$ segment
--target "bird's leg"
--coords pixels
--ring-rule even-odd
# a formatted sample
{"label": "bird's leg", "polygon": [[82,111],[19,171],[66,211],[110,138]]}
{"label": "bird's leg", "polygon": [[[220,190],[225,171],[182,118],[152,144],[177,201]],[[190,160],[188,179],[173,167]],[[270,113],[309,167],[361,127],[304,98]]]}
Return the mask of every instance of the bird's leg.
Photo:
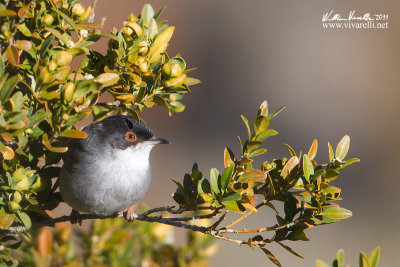
{"label": "bird's leg", "polygon": [[121,210],[123,211],[118,212],[118,217],[123,217],[129,222],[133,222],[138,216],[134,211],[133,206],[130,207],[125,210]]}
{"label": "bird's leg", "polygon": [[80,213],[74,209],[72,209],[70,216],[70,220],[71,224],[74,224],[78,223],[81,227],[82,223],[82,218]]}

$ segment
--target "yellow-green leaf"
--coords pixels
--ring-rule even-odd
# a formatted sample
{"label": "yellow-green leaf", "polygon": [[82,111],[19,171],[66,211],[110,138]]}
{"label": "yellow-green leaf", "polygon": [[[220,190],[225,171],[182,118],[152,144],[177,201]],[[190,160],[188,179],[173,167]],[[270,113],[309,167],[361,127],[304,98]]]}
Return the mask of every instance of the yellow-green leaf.
{"label": "yellow-green leaf", "polygon": [[62,137],[73,138],[87,138],[87,134],[86,132],[74,129],[69,129],[60,133],[61,138]]}
{"label": "yellow-green leaf", "polygon": [[0,229],[5,229],[9,227],[10,227],[14,220],[14,218],[13,214],[8,214],[10,213],[5,212],[4,208],[1,208],[0,211]]}
{"label": "yellow-green leaf", "polygon": [[99,75],[93,80],[96,82],[100,83],[104,87],[110,86],[116,83],[119,79],[119,75],[115,73],[103,73]]}
{"label": "yellow-green leaf", "polygon": [[352,212],[346,209],[339,207],[331,207],[324,209],[322,213],[320,214],[325,218],[329,219],[338,220],[348,218],[352,216]]}
{"label": "yellow-green leaf", "polygon": [[305,179],[309,182],[310,182],[310,176],[314,174],[314,168],[312,163],[308,155],[306,154],[304,154],[303,157],[303,170]]}
{"label": "yellow-green leaf", "polygon": [[369,262],[371,267],[376,267],[378,265],[379,261],[381,248],[380,247],[376,247],[371,253],[368,257]]}
{"label": "yellow-green leaf", "polygon": [[336,159],[341,160],[343,160],[347,154],[349,149],[350,141],[350,137],[347,135],[345,135],[341,140],[336,148],[335,155]]}

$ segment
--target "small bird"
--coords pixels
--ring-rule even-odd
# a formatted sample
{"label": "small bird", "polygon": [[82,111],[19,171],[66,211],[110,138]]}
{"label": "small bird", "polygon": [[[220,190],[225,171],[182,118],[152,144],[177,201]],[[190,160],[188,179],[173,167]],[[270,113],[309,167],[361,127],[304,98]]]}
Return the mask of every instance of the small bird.
{"label": "small bird", "polygon": [[132,221],[136,215],[131,207],[135,203],[142,199],[147,192],[151,181],[151,169],[149,161],[150,150],[157,144],[169,144],[169,140],[154,137],[152,130],[145,124],[129,116],[117,115],[89,125],[83,129],[88,135],[86,139],[71,139],[67,140],[68,151],[63,154],[63,165],[59,177],[59,186],[63,200],[73,208],[71,215],[79,217],[79,212],[83,212],[103,216],[125,213],[125,219]]}

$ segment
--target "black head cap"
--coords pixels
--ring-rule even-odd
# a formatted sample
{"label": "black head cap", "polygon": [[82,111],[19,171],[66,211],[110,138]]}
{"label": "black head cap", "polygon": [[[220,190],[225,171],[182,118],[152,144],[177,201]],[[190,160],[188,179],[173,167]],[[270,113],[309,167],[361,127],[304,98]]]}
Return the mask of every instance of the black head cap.
{"label": "black head cap", "polygon": [[[109,117],[103,120],[89,125],[82,130],[88,133],[88,141],[91,145],[96,147],[103,146],[108,144],[115,148],[118,148],[124,150],[130,147],[146,141],[157,140],[165,140],[163,139],[155,138],[152,131],[145,123],[141,122],[140,123],[135,119],[133,117],[121,115]],[[159,141],[154,143],[167,143]]]}

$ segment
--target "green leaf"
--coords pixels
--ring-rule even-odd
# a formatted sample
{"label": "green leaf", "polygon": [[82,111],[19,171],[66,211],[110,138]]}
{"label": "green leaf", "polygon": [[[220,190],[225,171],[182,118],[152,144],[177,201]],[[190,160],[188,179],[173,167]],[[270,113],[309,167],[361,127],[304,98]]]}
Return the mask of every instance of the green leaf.
{"label": "green leaf", "polygon": [[256,150],[250,153],[249,156],[250,158],[253,157],[261,155],[265,153],[266,151],[267,153],[267,149],[259,149],[257,150]]}
{"label": "green leaf", "polygon": [[162,13],[165,9],[166,7],[166,5],[165,5],[158,11],[157,12],[153,17],[156,21],[158,18]]}
{"label": "green leaf", "polygon": [[293,231],[286,237],[286,239],[294,241],[299,241],[297,240],[305,241],[309,241],[309,239],[306,235],[303,230],[299,229],[297,229]]}
{"label": "green leaf", "polygon": [[278,244],[291,253],[296,256],[304,259],[304,256],[303,256],[288,246],[282,243],[278,242]]}
{"label": "green leaf", "polygon": [[380,247],[376,247],[371,253],[368,258],[370,265],[370,267],[376,267],[378,265],[379,261],[381,248]]}
{"label": "green leaf", "polygon": [[223,199],[223,201],[231,201],[240,200],[242,196],[240,196],[242,195],[236,192],[231,192],[227,194],[224,194]]}
{"label": "green leaf", "polygon": [[51,114],[48,112],[39,112],[39,111],[33,114],[33,115],[29,117],[29,123],[28,128],[30,128],[36,125],[47,118]]}
{"label": "green leaf", "polygon": [[256,138],[257,141],[263,141],[267,138],[271,136],[277,135],[279,133],[276,130],[272,129],[268,129],[264,132],[259,134]]}
{"label": "green leaf", "polygon": [[349,149],[350,141],[350,137],[347,135],[345,135],[341,140],[336,148],[335,155],[336,159],[341,160],[343,160],[347,154]]}
{"label": "green leaf", "polygon": [[269,121],[266,117],[260,116],[258,117],[257,117],[254,123],[255,136],[259,136],[258,135],[263,133],[267,130],[269,125]]}
{"label": "green leaf", "polygon": [[224,171],[221,177],[221,186],[222,190],[225,190],[229,184],[229,183],[231,180],[234,170],[234,166],[232,165],[230,166],[228,166]]}
{"label": "green leaf", "polygon": [[87,137],[87,133],[86,132],[74,129],[69,129],[60,133],[61,138],[62,137],[73,138],[79,138],[83,139]]}
{"label": "green leaf", "polygon": [[49,35],[45,40],[41,46],[40,49],[39,54],[41,59],[44,59],[46,53],[48,49],[51,44],[51,43],[55,38],[55,36],[53,35]]}
{"label": "green leaf", "polygon": [[220,179],[220,175],[217,169],[216,168],[212,168],[210,172],[210,181],[212,190],[213,190],[216,195],[220,195],[221,192],[219,180]]}
{"label": "green leaf", "polygon": [[20,79],[18,75],[16,75],[12,77],[6,80],[6,81],[0,90],[0,102],[4,104],[9,97],[13,90],[17,85],[19,83]]}
{"label": "green leaf", "polygon": [[284,144],[289,153],[292,157],[295,156],[296,156],[296,154],[292,147],[290,145],[286,144]]}
{"label": "green leaf", "polygon": [[333,169],[328,169],[326,172],[325,177],[324,175],[325,180],[329,182],[334,180],[337,179],[340,174],[339,172]]}
{"label": "green leaf", "polygon": [[330,164],[332,161],[333,163],[334,158],[335,158],[332,146],[331,145],[329,141],[328,143],[329,159]]}
{"label": "green leaf", "polygon": [[152,19],[155,13],[153,7],[149,4],[145,4],[143,8],[141,13],[141,17],[139,18],[143,19],[144,22],[148,24],[149,22],[150,24],[150,19]]}
{"label": "green leaf", "polygon": [[235,162],[235,157],[232,151],[227,147],[225,147],[224,152],[224,167],[227,168],[228,166],[235,165],[234,160]]}
{"label": "green leaf", "polygon": [[222,205],[228,210],[235,212],[242,213],[244,213],[246,210],[239,202],[232,200],[228,201],[222,201]]}
{"label": "green leaf", "polygon": [[284,178],[286,178],[294,168],[298,165],[299,161],[300,160],[296,157],[298,156],[293,156],[292,158],[287,161],[281,172],[281,176]]}
{"label": "green leaf", "polygon": [[246,143],[246,147],[248,151],[251,151],[258,148],[262,143],[261,141],[250,141]]}
{"label": "green leaf", "polygon": [[207,179],[203,178],[204,179],[201,179],[198,185],[198,193],[204,193],[209,194],[211,193],[211,189],[209,181]]}
{"label": "green leaf", "polygon": [[52,10],[59,14],[62,17],[68,22],[77,34],[79,34],[79,30],[78,28],[72,19],[67,15],[62,12],[58,9],[54,7],[53,6]]}
{"label": "green leaf", "polygon": [[280,112],[286,108],[287,107],[283,106],[281,108],[274,112],[268,115],[268,120],[270,120],[280,113]]}
{"label": "green leaf", "polygon": [[330,267],[330,266],[321,260],[319,259],[317,259],[315,263],[316,263],[316,267]]}
{"label": "green leaf", "polygon": [[339,249],[336,255],[335,260],[337,260],[338,266],[344,266],[344,253],[343,249]]}
{"label": "green leaf", "polygon": [[26,228],[30,228],[32,225],[31,219],[30,218],[26,213],[22,212],[17,212],[16,215],[18,217],[19,221],[21,221],[24,225]]}
{"label": "green leaf", "polygon": [[304,176],[308,183],[309,181],[310,183],[310,176],[313,175],[314,175],[314,168],[312,163],[308,155],[306,154],[304,154],[303,157],[303,168]]}
{"label": "green leaf", "polygon": [[99,75],[94,79],[95,82],[100,83],[103,87],[107,87],[112,85],[116,83],[119,79],[119,75],[116,73],[103,73]]}
{"label": "green leaf", "polygon": [[20,24],[18,25],[18,29],[21,33],[27,37],[30,37],[32,34],[28,27],[27,27],[25,23]]}
{"label": "green leaf", "polygon": [[324,218],[336,220],[344,219],[348,218],[352,216],[352,212],[346,209],[339,207],[330,207],[325,209],[324,209],[321,214]]}
{"label": "green leaf", "polygon": [[359,266],[362,267],[371,267],[371,266],[367,257],[363,252],[361,252],[359,258]]}
{"label": "green leaf", "polygon": [[185,80],[184,84],[188,86],[190,86],[195,85],[200,83],[202,82],[198,79],[196,79],[191,77],[187,77]]}
{"label": "green leaf", "polygon": [[248,120],[244,115],[241,115],[241,117],[246,127],[248,133],[249,139],[251,136],[251,131]]}
{"label": "green leaf", "polygon": [[8,9],[4,9],[0,10],[0,17],[9,16],[17,16],[17,13],[15,11]]}
{"label": "green leaf", "polygon": [[271,261],[271,262],[280,267],[282,266],[278,259],[271,253],[272,252],[266,249],[267,248],[260,247],[260,248],[267,256]]}
{"label": "green leaf", "polygon": [[345,167],[346,167],[351,164],[356,163],[360,161],[360,159],[356,158],[353,158],[346,160],[344,164],[343,164],[337,169],[339,170],[344,168]]}

